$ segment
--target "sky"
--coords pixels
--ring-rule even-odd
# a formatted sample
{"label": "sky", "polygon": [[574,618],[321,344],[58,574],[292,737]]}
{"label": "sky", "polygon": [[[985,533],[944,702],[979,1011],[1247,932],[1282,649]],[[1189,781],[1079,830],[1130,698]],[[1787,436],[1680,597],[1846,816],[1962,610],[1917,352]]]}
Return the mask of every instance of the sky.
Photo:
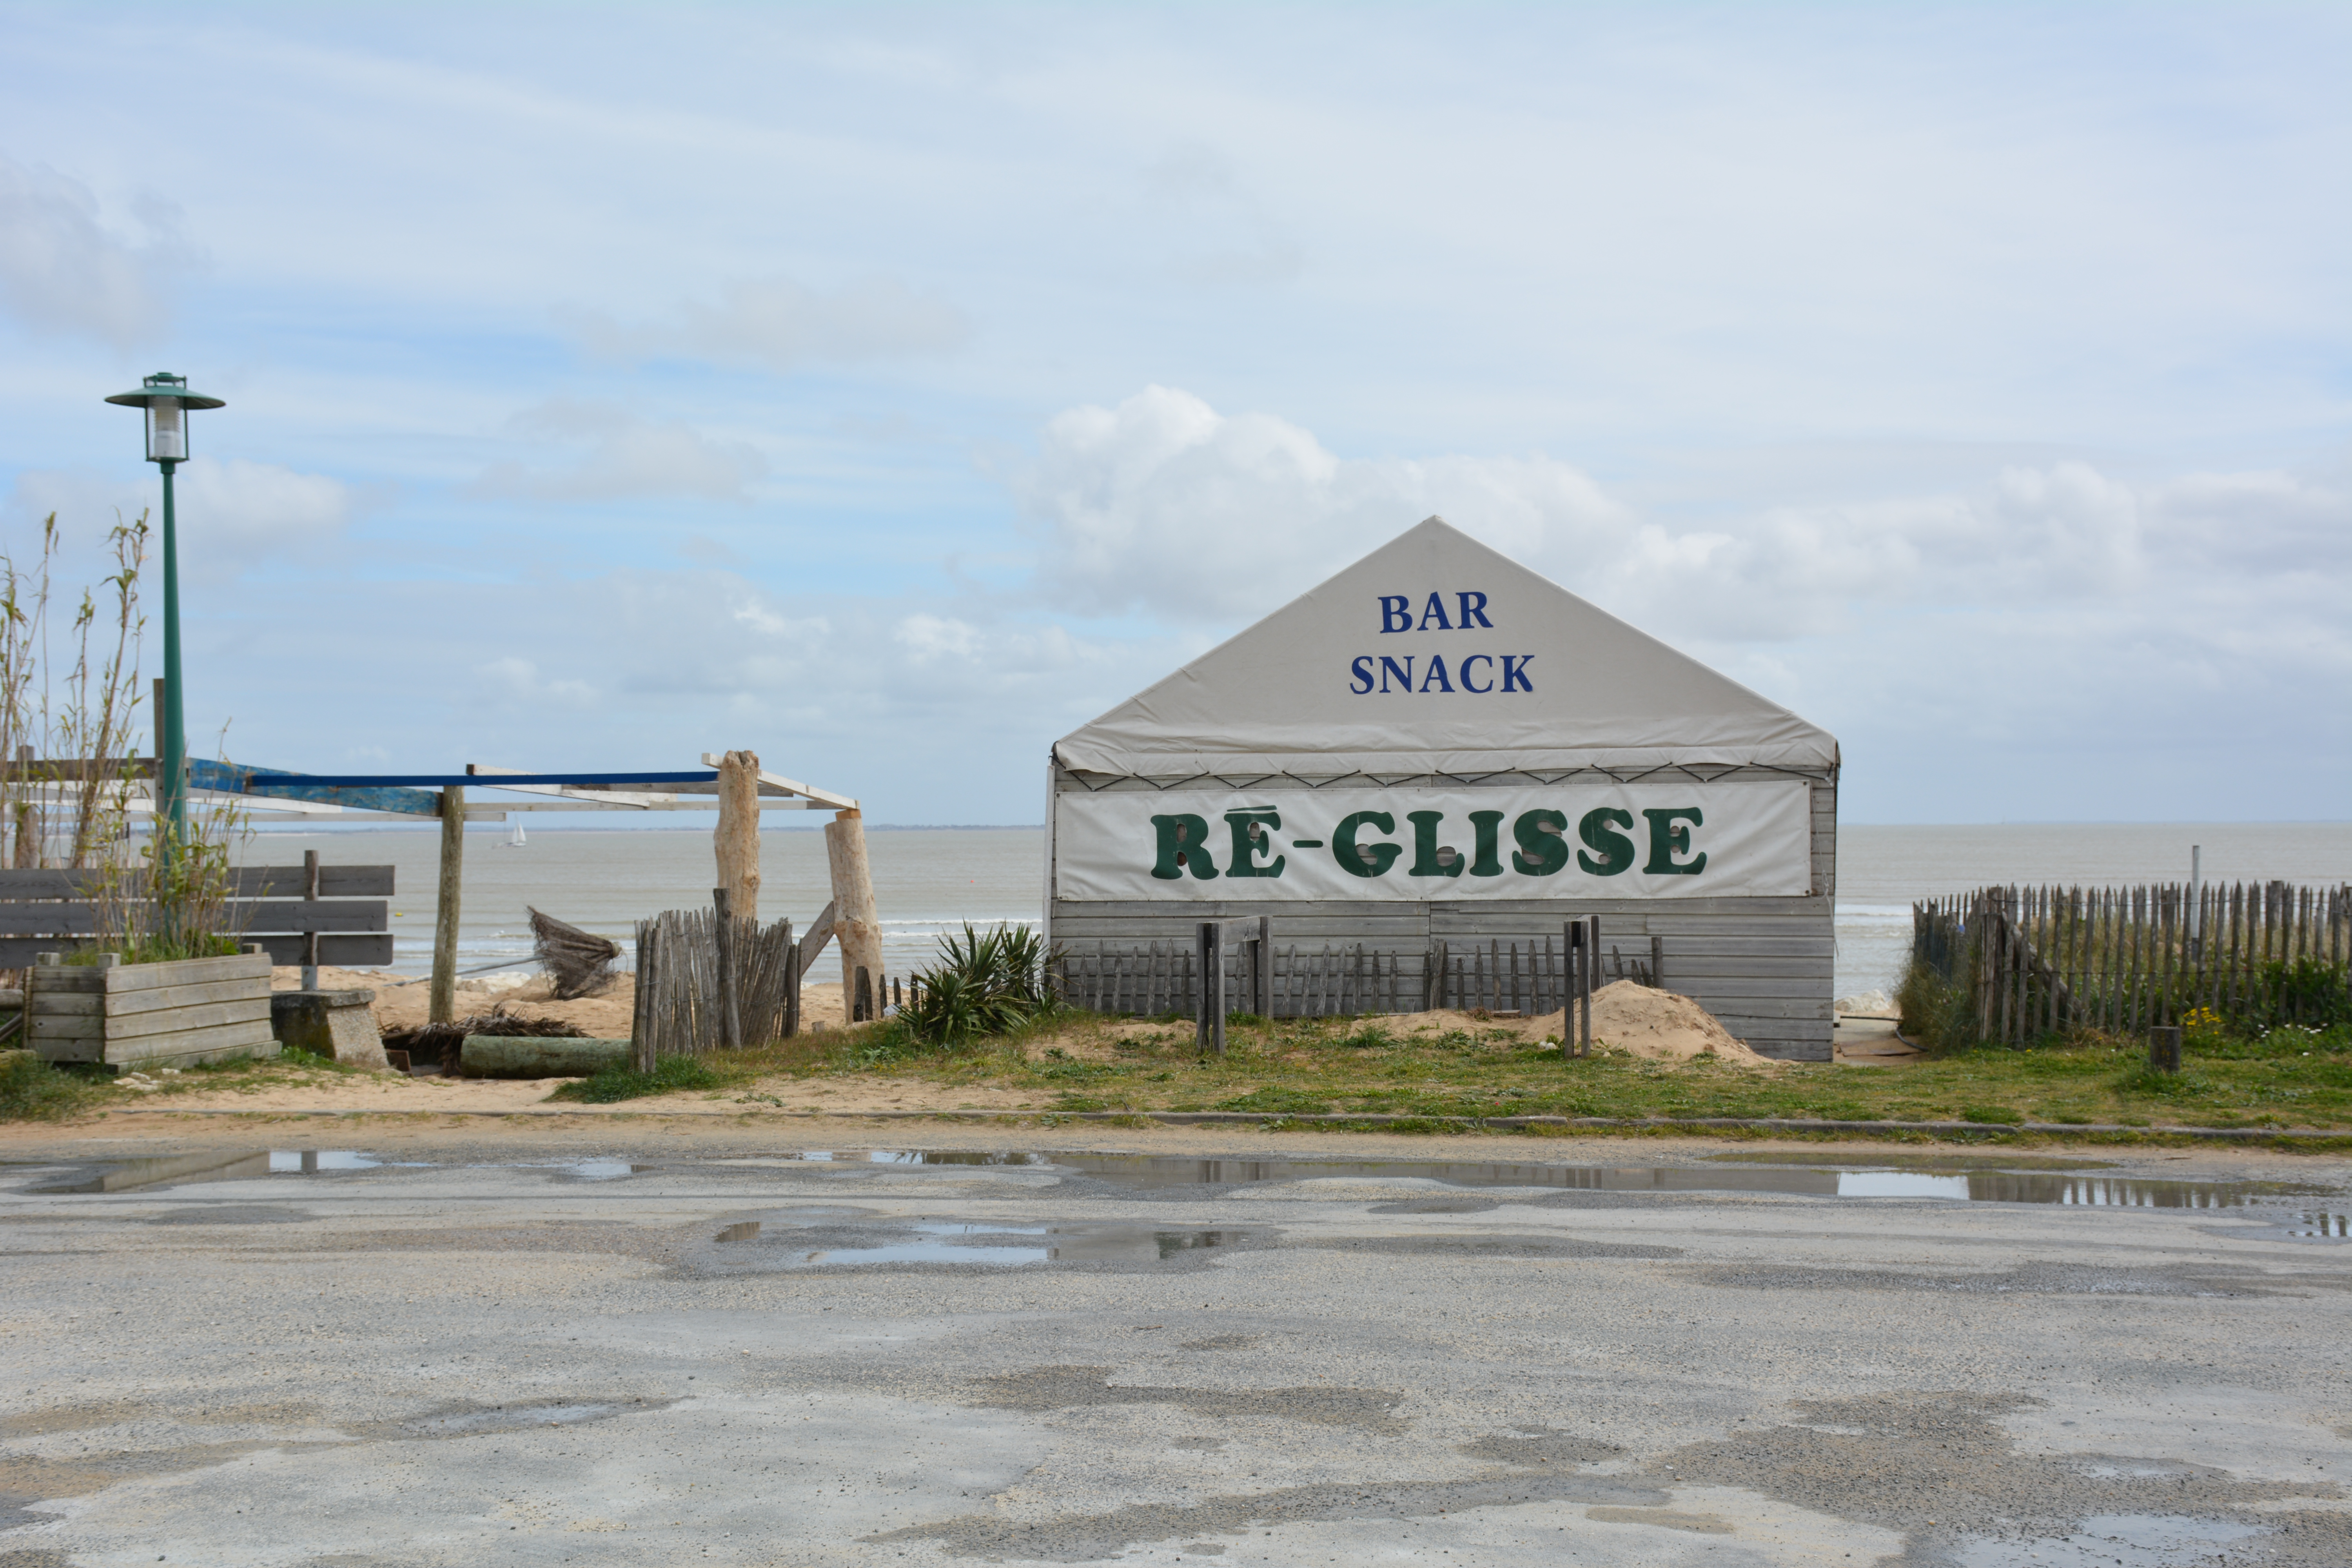
{"label": "sky", "polygon": [[734,746],[898,823],[1036,823],[1051,742],[1433,512],[1832,731],[1842,742],[1848,822],[2344,820],[2352,811],[2352,16],[2343,5],[815,6],[0,6],[0,547],[21,563],[54,510],[76,582],[93,579],[105,528],[156,500],[134,414],[100,400],[168,369],[229,405],[195,417],[180,489],[189,723],[199,751],[313,772],[677,767]]}

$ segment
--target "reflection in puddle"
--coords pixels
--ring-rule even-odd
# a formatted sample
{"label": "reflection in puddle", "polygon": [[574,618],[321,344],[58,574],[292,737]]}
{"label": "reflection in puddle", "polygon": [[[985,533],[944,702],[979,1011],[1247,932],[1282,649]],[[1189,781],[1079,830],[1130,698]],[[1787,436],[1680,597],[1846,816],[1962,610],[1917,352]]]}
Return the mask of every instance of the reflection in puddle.
{"label": "reflection in puddle", "polygon": [[1619,1192],[1739,1192],[1856,1198],[1912,1198],[2124,1207],[2207,1208],[2232,1206],[2283,1190],[2274,1184],[2186,1182],[2037,1172],[1989,1171],[1950,1175],[1885,1170],[1847,1171],[1795,1167],[1591,1167],[1425,1161],[1226,1160],[1071,1153],[1052,1155],[1054,1163],[1121,1186],[1150,1189],[1196,1184],[1221,1185],[1353,1177],[1426,1179],[1454,1185],[1530,1187]]}
{"label": "reflection in puddle", "polygon": [[227,1154],[211,1153],[131,1160],[81,1182],[35,1188],[36,1192],[49,1194],[121,1192],[166,1184],[236,1181],[263,1177],[269,1173],[272,1159],[268,1152],[249,1152]]}
{"label": "reflection in puddle", "polygon": [[762,1155],[758,1158],[797,1162],[957,1166],[1045,1166],[1054,1163],[1051,1157],[1021,1152],[979,1151],[868,1150],[865,1151],[798,1151]]}
{"label": "reflection in puddle", "polygon": [[[1783,1164],[1601,1167],[1439,1160],[1229,1159],[1080,1152],[923,1150],[843,1150],[783,1152],[712,1162],[700,1168],[715,1171],[777,1161],[863,1166],[1020,1169],[1082,1176],[1119,1188],[1144,1191],[1317,1181],[1420,1180],[1463,1187],[1506,1187],[1622,1193],[1746,1193],[1857,1199],[1909,1199],[2145,1209],[2220,1209],[2330,1190],[2282,1183],[2179,1181],[2052,1171],[1979,1169],[1960,1173]],[[215,1152],[127,1161],[75,1182],[34,1189],[47,1194],[117,1193],[160,1186],[372,1170],[389,1163],[382,1156],[353,1150]],[[561,1162],[488,1163],[469,1168],[552,1169],[578,1181],[605,1182],[667,1168],[675,1173],[692,1164],[651,1165],[615,1156]],[[2346,1214],[2299,1215],[2288,1234],[2308,1239],[2350,1239]],[[967,1247],[944,1261],[1039,1262],[1030,1247],[1019,1258],[975,1258]],[[942,1260],[927,1255],[854,1259],[857,1261]],[[905,1246],[958,1246],[945,1238]]]}
{"label": "reflection in puddle", "polygon": [[376,1168],[383,1163],[373,1154],[353,1151],[273,1151],[268,1154],[268,1171],[272,1173],[295,1173]]}
{"label": "reflection in puddle", "polygon": [[918,1222],[910,1227],[918,1237],[804,1251],[794,1261],[794,1267],[844,1267],[894,1263],[940,1263],[992,1267],[1014,1267],[1047,1263],[1125,1263],[1167,1261],[1196,1250],[1237,1243],[1243,1233],[1224,1230],[1171,1230],[1123,1225],[1020,1225]]}
{"label": "reflection in puddle", "polygon": [[583,1180],[597,1181],[616,1179],[645,1172],[652,1167],[614,1158],[593,1158],[564,1164],[557,1168]]}
{"label": "reflection in puddle", "polygon": [[713,1238],[716,1243],[740,1243],[758,1239],[763,1226],[761,1221],[747,1221],[730,1225],[720,1229]]}
{"label": "reflection in puddle", "polygon": [[2282,1227],[2290,1237],[2300,1239],[2352,1240],[2352,1214],[2305,1212],[2294,1214],[2283,1222]]}

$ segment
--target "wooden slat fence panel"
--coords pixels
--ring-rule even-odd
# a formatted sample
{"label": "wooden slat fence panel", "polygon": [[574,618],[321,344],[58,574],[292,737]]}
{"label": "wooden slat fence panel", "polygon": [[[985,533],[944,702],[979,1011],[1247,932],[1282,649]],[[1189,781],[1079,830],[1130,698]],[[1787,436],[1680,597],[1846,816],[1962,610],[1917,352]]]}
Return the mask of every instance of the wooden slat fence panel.
{"label": "wooden slat fence panel", "polygon": [[2188,888],[2179,883],[2104,889],[2008,887],[1924,900],[1914,905],[1914,959],[1963,991],[1981,1037],[2017,1047],[2070,1026],[2090,1026],[2126,1035],[2177,1023],[2199,1007],[2260,1024],[2299,1023],[2323,1016],[2352,996],[2352,886],[2310,887],[2274,881]]}

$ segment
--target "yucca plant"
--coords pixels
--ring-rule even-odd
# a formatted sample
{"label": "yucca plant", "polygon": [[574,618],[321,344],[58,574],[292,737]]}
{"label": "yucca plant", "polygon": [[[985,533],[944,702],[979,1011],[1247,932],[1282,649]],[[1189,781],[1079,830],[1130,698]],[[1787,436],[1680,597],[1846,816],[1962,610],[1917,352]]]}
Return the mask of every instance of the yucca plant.
{"label": "yucca plant", "polygon": [[899,1019],[914,1038],[930,1045],[949,1045],[1013,1032],[1052,1010],[1055,1004],[1047,981],[1048,954],[1034,931],[1001,924],[983,931],[966,922],[961,934],[941,937],[940,962],[915,975]]}

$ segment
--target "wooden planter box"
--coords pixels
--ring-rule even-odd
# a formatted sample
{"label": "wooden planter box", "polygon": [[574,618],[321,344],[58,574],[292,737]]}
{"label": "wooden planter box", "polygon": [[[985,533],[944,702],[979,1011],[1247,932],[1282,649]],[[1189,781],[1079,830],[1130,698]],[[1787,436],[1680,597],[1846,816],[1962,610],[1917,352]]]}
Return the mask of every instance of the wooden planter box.
{"label": "wooden planter box", "polygon": [[126,965],[110,953],[93,966],[66,966],[58,953],[42,953],[26,974],[24,1043],[50,1062],[95,1062],[115,1067],[183,1066],[238,1057],[274,1057],[280,1051],[271,1029],[271,958],[266,951],[251,950],[241,955]]}

